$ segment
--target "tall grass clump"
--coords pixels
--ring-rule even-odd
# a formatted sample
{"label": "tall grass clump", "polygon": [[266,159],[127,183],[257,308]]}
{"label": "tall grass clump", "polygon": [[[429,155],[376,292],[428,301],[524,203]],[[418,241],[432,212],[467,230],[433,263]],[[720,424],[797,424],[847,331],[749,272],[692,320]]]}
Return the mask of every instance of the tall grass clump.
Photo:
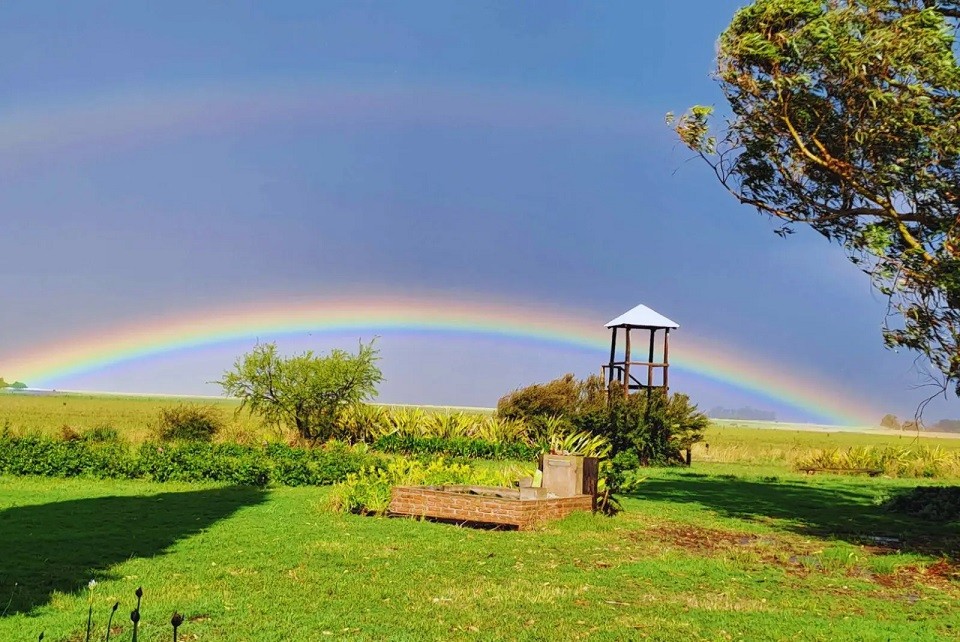
{"label": "tall grass clump", "polygon": [[195,441],[210,442],[223,427],[225,422],[222,413],[216,407],[188,404],[181,404],[177,406],[161,409],[158,414],[158,421],[155,433],[158,440],[162,442],[183,441]]}
{"label": "tall grass clump", "polygon": [[902,447],[888,446],[882,447],[864,446],[860,447],[825,449],[819,449],[797,459],[794,465],[797,470],[835,470],[841,472],[876,471],[891,477],[922,478],[960,478],[960,452],[946,450],[940,447],[919,446],[915,447]]}

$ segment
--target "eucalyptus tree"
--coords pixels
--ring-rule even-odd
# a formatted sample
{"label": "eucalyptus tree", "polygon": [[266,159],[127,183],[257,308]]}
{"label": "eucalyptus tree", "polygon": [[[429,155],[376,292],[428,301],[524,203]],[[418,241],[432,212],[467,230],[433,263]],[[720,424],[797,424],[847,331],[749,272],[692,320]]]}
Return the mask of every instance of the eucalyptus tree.
{"label": "eucalyptus tree", "polygon": [[956,39],[960,18],[960,0],[757,0],[738,11],[719,39],[716,78],[729,106],[729,115],[717,126],[711,106],[696,105],[678,118],[667,116],[682,141],[709,164],[721,184],[741,202],[782,222],[777,231],[782,237],[804,224],[841,246],[889,302],[882,334],[887,347],[912,349],[929,360],[941,391],[951,386],[960,396],[960,75]]}

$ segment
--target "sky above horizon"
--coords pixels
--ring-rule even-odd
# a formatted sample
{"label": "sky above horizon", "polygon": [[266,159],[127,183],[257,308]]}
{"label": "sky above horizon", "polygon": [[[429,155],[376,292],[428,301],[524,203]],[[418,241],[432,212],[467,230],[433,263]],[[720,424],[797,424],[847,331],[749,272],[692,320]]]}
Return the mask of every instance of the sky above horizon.
{"label": "sky above horizon", "polygon": [[[885,351],[879,334],[886,304],[837,247],[805,229],[784,240],[772,233],[777,225],[734,201],[678,143],[663,119],[666,112],[723,100],[710,76],[716,39],[742,2],[359,2],[204,3],[36,2],[0,4],[0,257],[0,373],[9,381],[20,377],[3,366],[21,355],[182,316],[192,318],[214,309],[246,309],[365,296],[425,297],[450,304],[526,306],[595,318],[601,339],[603,322],[642,302],[680,323],[674,355],[687,341],[776,365],[814,391],[843,392],[861,406],[908,417],[926,393],[912,355]],[[567,373],[590,374],[607,358],[603,351],[464,333],[386,331],[381,334],[384,402],[490,406],[509,389]],[[277,340],[284,352],[355,344],[356,332],[324,332],[244,337],[42,381],[61,389],[216,394],[215,378],[254,340]],[[809,408],[755,393],[692,368],[671,376],[673,389],[690,393],[702,408],[752,406],[787,420],[820,420]],[[927,420],[960,417],[960,402],[953,396],[932,403]]]}

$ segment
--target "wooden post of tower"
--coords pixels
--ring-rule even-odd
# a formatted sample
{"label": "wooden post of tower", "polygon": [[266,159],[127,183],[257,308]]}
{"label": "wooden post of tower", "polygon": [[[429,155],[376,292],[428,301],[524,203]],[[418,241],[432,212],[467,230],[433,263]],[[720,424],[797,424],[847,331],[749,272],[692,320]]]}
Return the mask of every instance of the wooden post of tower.
{"label": "wooden post of tower", "polygon": [[617,333],[617,328],[613,328],[611,343],[609,365],[608,363],[607,384],[607,390],[609,391],[614,378],[614,366],[616,353]]}
{"label": "wooden post of tower", "polygon": [[647,376],[647,385],[648,393],[653,387],[654,378],[653,376],[655,345],[655,329],[651,327],[649,335],[649,346],[647,366],[648,371]]}
{"label": "wooden post of tower", "polygon": [[669,376],[669,336],[670,328],[666,328],[664,336],[663,363],[664,363],[663,370],[663,387],[666,392],[669,392],[668,378]]}
{"label": "wooden post of tower", "polygon": [[628,396],[630,388],[630,374],[631,352],[631,341],[630,328],[628,325],[625,329],[625,346],[624,369],[623,368],[624,376],[624,396]]}

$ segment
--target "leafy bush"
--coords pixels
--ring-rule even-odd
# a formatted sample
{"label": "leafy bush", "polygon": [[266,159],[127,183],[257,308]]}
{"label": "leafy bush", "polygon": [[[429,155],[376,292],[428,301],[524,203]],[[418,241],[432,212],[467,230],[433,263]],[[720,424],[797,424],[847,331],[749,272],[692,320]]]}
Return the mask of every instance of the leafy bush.
{"label": "leafy bush", "polygon": [[911,515],[932,521],[947,523],[960,520],[960,487],[919,486],[891,497],[884,506],[889,510]]}
{"label": "leafy bush", "polygon": [[32,475],[52,477],[66,477],[87,476],[101,478],[134,478],[140,476],[135,458],[126,447],[118,443],[93,443],[80,440],[64,441],[35,436],[19,437],[0,437],[0,474],[19,475]]}
{"label": "leafy bush", "polygon": [[681,451],[700,440],[708,424],[708,418],[691,403],[688,396],[681,394],[668,395],[655,389],[648,394],[633,394],[626,398],[616,397],[604,408],[585,413],[574,418],[573,423],[579,430],[606,437],[611,445],[611,453],[615,455],[626,452],[634,452],[641,465],[666,465],[682,463]]}
{"label": "leafy bush", "polygon": [[606,390],[601,378],[595,375],[581,381],[577,379],[571,373],[544,384],[535,384],[515,390],[501,398],[497,405],[497,416],[506,419],[525,421],[540,421],[549,417],[572,417],[583,413],[602,408],[606,402]]}
{"label": "leafy bush", "polygon": [[370,454],[365,447],[359,446],[350,447],[340,442],[329,442],[320,447],[311,449],[293,448],[280,444],[273,444],[266,447],[266,455],[272,463],[272,480],[276,483],[292,486],[311,485],[328,485],[343,481],[351,473],[355,473],[366,467],[375,466],[378,459]]}
{"label": "leafy bush", "polygon": [[173,407],[161,409],[158,415],[158,424],[156,430],[156,436],[161,442],[182,441],[195,441],[210,442],[213,438],[222,428],[224,424],[223,416],[219,409],[212,406],[204,406],[188,404],[183,404]]}
{"label": "leafy bush", "polygon": [[541,446],[534,446],[523,443],[492,442],[480,439],[460,438],[420,437],[393,434],[382,437],[372,444],[372,448],[377,451],[413,455],[442,455],[472,459],[505,460],[515,460],[528,461],[535,460],[545,448]]}
{"label": "leafy bush", "polygon": [[464,463],[452,463],[440,457],[427,464],[414,459],[396,458],[384,467],[368,467],[357,473],[350,473],[344,482],[335,486],[331,498],[331,505],[336,511],[366,514],[384,514],[388,508],[393,486],[404,486],[456,484],[483,485],[507,485],[522,473],[514,470],[501,471],[481,470]]}
{"label": "leafy bush", "polygon": [[199,442],[184,442],[172,445],[143,444],[139,450],[138,464],[143,477],[160,482],[172,481],[201,482],[205,481],[222,482],[238,485],[264,487],[270,482],[270,462],[262,456],[262,451],[236,445],[210,444]]}
{"label": "leafy bush", "polygon": [[120,442],[64,441],[41,437],[17,437],[1,436],[0,441],[0,474],[44,476],[48,477],[143,478],[160,482],[171,481],[209,481],[240,485],[263,486],[273,483],[293,486],[333,484],[366,467],[376,466],[379,460],[363,448],[352,448],[342,444],[331,444],[315,449],[301,449],[279,444],[262,447],[254,447],[235,444],[211,444],[200,442],[179,442],[172,444],[145,444],[135,450]]}

